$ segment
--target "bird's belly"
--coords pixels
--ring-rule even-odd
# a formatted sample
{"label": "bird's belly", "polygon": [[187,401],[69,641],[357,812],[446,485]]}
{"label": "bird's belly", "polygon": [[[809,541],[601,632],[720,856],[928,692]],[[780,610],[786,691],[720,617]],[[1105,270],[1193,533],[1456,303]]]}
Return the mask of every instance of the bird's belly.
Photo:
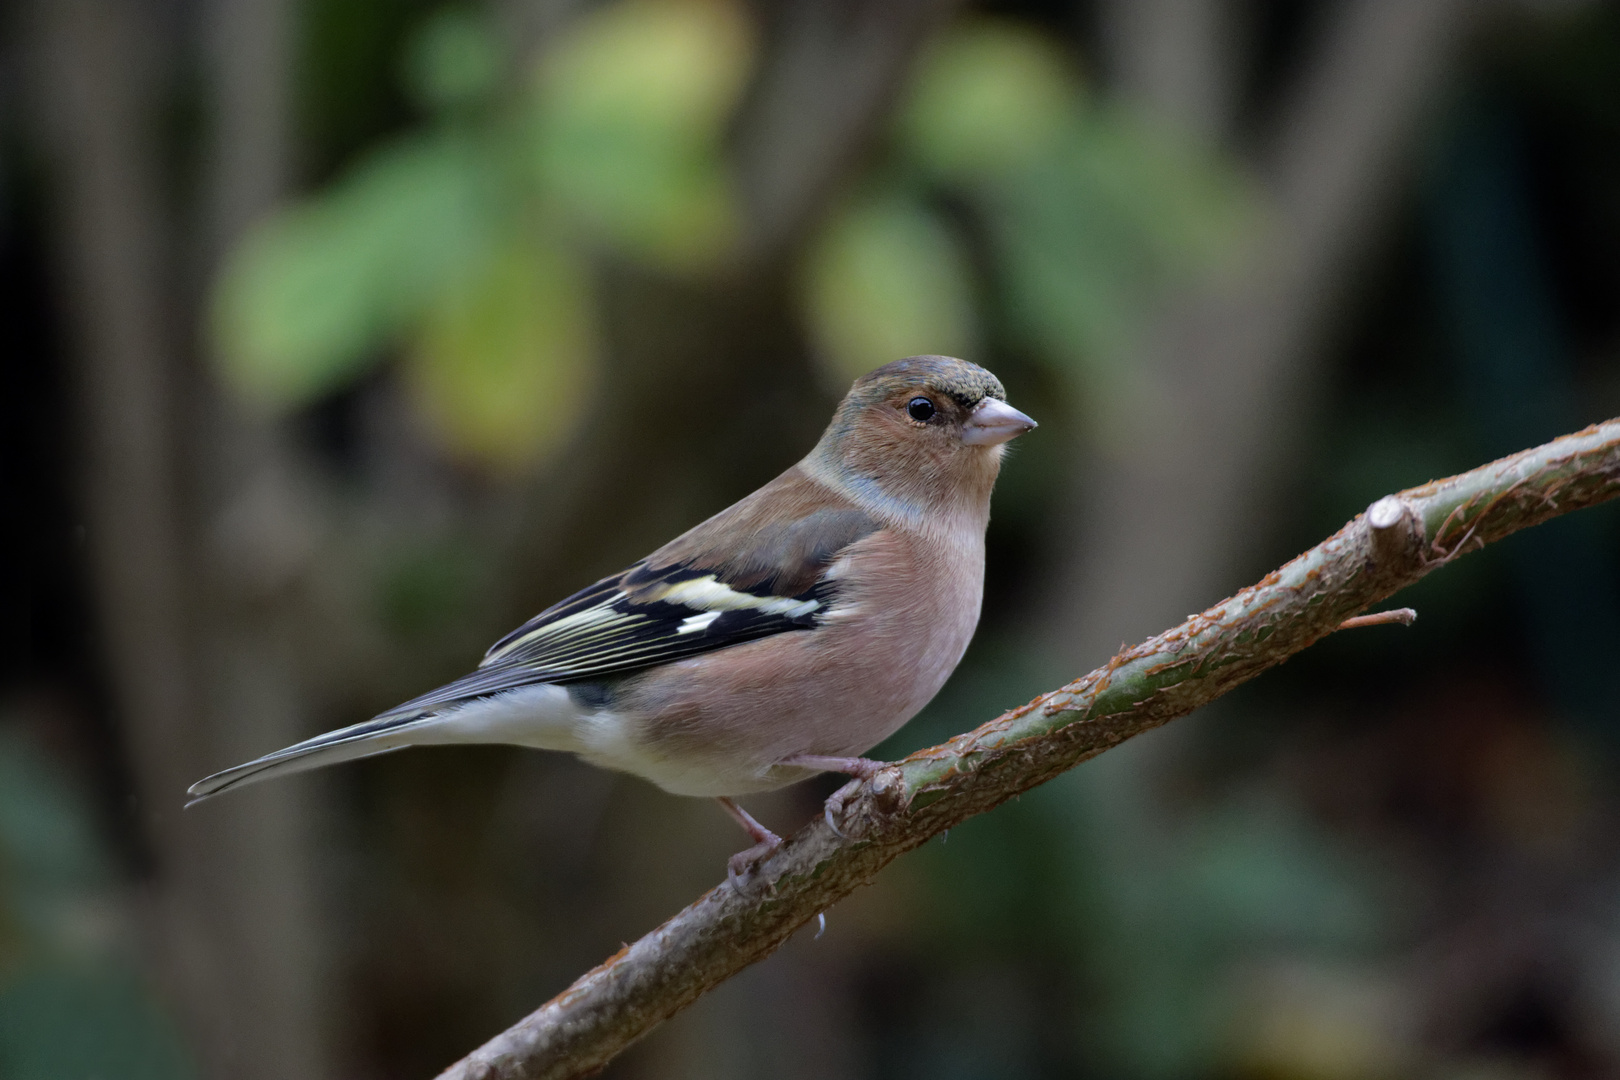
{"label": "bird's belly", "polygon": [[901,727],[934,696],[956,665],[972,627],[964,633],[943,633],[935,640],[916,634],[909,640],[920,647],[906,655],[868,649],[837,656],[836,678],[829,679],[826,658],[813,653],[839,644],[836,637],[812,643],[808,635],[784,634],[657,670],[627,689],[619,701],[645,720],[622,724],[580,755],[595,763],[639,775],[672,793],[697,796],[738,795],[781,787],[812,775],[813,771],[779,767],[779,762],[796,755],[858,757]]}
{"label": "bird's belly", "polygon": [[637,776],[672,794],[697,797],[737,796],[775,789],[813,775],[814,769],[772,769],[755,758],[707,752],[692,747],[675,748],[659,740],[644,740],[633,737],[637,724],[614,716],[620,729],[603,742],[580,749],[577,755],[591,765]]}
{"label": "bird's belly", "polygon": [[676,747],[661,739],[645,737],[648,725],[645,719],[621,712],[601,710],[582,718],[576,729],[578,757],[595,766],[640,777],[673,794],[698,797],[736,795],[783,786],[797,777],[767,781],[752,760],[692,746]]}

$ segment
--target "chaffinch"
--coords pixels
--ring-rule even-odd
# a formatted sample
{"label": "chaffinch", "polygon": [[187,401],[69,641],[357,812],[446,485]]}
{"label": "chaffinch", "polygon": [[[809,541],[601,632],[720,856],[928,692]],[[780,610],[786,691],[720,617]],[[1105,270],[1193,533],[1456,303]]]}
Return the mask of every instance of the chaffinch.
{"label": "chaffinch", "polygon": [[205,778],[188,789],[193,803],[245,783],[411,746],[457,743],[506,743],[575,753],[592,764],[640,776],[675,794],[716,797],[757,842],[730,862],[732,878],[780,841],[733,802],[731,797],[780,787],[825,770],[866,777],[882,764],[859,757],[914,716],[937,692],[964,654],[980,613],[988,506],[1006,442],[1037,425],[1006,402],[1002,383],[980,366],[944,356],[916,356],[887,365],[857,380],[809,456],[760,489],[634,564],[556,604],[493,644],[475,672],[356,725],[336,730]]}

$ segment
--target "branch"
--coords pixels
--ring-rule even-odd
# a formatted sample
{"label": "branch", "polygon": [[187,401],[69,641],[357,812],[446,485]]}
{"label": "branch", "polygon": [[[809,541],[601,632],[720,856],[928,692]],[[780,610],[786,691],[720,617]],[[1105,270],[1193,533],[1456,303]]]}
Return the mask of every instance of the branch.
{"label": "branch", "polygon": [[[1452,66],[1456,41],[1483,9],[1465,0],[1354,0],[1326,6],[1315,42],[1303,53],[1299,79],[1276,101],[1276,119],[1254,164],[1270,210],[1250,257],[1193,283],[1162,312],[1117,369],[1134,375],[1087,436],[1093,450],[1074,472],[1087,478],[1068,495],[1087,543],[1071,550],[1043,629],[1061,656],[1077,667],[1120,641],[1162,627],[1226,584],[1221,574],[1249,554],[1259,497],[1290,472],[1328,353],[1321,346],[1325,318],[1342,305],[1346,276],[1382,229],[1418,124]],[[1099,13],[1121,15],[1144,0],[1112,0]]]}
{"label": "branch", "polygon": [[747,258],[756,263],[779,255],[817,215],[816,210],[829,198],[884,118],[920,44],[960,6],[960,0],[888,0],[884,2],[830,3],[826,0],[790,0],[764,7],[768,52],[736,122],[734,157],[745,209]]}
{"label": "branch", "polygon": [[574,983],[568,990],[443,1073],[440,1080],[550,1080],[587,1075],[707,990],[777,949],[801,926],[870,879],[892,859],[975,814],[982,813],[1135,735],[1187,714],[1325,637],[1357,613],[1467,552],[1553,517],[1620,496],[1620,418],[1453,477],[1380,499],[1339,532],[1249,588],[1116,657],[1090,674],[941,745],[916,752],[864,782],[852,782],[841,838],[819,817],[766,859],[740,892],[723,884]]}

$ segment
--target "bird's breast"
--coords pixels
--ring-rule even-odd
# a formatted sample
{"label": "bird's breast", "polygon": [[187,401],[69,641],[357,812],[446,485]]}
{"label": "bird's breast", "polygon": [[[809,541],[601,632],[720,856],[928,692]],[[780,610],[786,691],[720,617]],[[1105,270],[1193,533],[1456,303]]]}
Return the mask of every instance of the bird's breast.
{"label": "bird's breast", "polygon": [[972,636],[979,615],[983,573],[982,535],[960,544],[944,544],[909,535],[883,531],[858,543],[827,572],[837,586],[827,613],[815,629],[787,632],[656,668],[625,682],[617,703],[643,717],[634,770],[674,792],[688,794],[737,794],[779,786],[796,778],[771,769],[780,760],[798,754],[853,756],[864,753],[903,725],[935,695],[957,665]]}

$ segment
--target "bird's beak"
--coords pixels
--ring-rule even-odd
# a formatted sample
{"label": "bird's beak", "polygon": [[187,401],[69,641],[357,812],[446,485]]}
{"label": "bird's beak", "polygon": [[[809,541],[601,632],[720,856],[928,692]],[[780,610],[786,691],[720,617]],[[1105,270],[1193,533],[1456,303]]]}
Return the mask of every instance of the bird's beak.
{"label": "bird's beak", "polygon": [[1034,420],[1015,408],[995,398],[986,397],[973,409],[963,427],[963,442],[969,445],[997,445],[1005,443],[1038,426]]}

